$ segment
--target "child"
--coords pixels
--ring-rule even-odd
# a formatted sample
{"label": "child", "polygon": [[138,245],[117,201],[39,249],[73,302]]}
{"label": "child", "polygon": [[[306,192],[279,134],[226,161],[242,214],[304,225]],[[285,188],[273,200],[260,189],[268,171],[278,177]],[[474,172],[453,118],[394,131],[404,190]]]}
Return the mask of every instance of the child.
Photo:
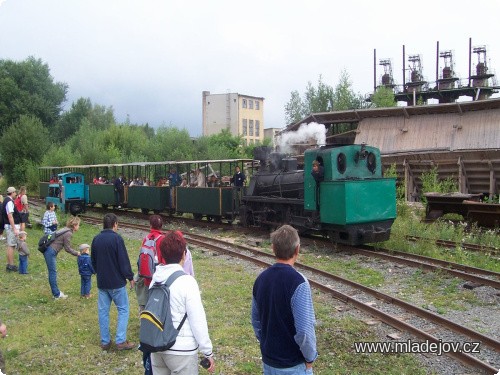
{"label": "child", "polygon": [[91,276],[96,273],[92,266],[91,262],[91,258],[89,254],[90,245],[86,244],[79,245],[80,254],[77,259],[79,273],[81,276],[81,298],[90,298],[91,296],[90,292],[91,288]]}
{"label": "child", "polygon": [[42,225],[44,229],[44,233],[46,234],[50,234],[56,231],[58,223],[56,214],[54,210],[55,210],[55,206],[53,202],[48,202],[46,206],[47,210],[44,214],[42,221]]}
{"label": "child", "polygon": [[26,242],[27,233],[24,231],[20,231],[18,236],[17,243],[17,249],[19,253],[19,271],[18,269],[19,274],[28,274],[27,270],[28,266],[28,258],[30,254]]}

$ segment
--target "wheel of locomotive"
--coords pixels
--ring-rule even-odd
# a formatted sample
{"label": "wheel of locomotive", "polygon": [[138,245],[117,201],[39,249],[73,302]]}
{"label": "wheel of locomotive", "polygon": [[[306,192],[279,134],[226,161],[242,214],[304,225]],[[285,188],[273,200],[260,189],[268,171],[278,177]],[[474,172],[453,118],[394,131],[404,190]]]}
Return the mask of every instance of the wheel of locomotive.
{"label": "wheel of locomotive", "polygon": [[102,204],[102,208],[106,210],[107,208],[108,210],[108,204]]}
{"label": "wheel of locomotive", "polygon": [[202,214],[196,213],[194,215],[193,213],[193,218],[198,221],[201,221],[203,216]]}
{"label": "wheel of locomotive", "polygon": [[220,216],[214,216],[213,218],[214,222],[219,224],[222,223],[222,217]]}
{"label": "wheel of locomotive", "polygon": [[81,202],[71,202],[69,206],[69,210],[72,215],[75,216],[84,211],[84,208]]}
{"label": "wheel of locomotive", "polygon": [[207,220],[208,222],[212,222],[214,218],[210,215],[207,215]]}
{"label": "wheel of locomotive", "polygon": [[141,212],[146,215],[149,214],[149,209],[143,208],[141,208]]}
{"label": "wheel of locomotive", "polygon": [[90,205],[93,209],[95,207],[95,203],[90,203]]}

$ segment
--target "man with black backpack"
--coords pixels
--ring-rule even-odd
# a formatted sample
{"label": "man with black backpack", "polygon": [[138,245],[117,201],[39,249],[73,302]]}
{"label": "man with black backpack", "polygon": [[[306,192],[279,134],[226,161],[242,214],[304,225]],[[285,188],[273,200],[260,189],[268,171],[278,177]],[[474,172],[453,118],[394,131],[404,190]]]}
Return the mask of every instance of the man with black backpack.
{"label": "man with black backpack", "polygon": [[14,263],[14,250],[17,244],[17,239],[20,229],[21,217],[14,203],[14,201],[17,195],[17,190],[13,187],[9,187],[7,190],[7,196],[4,200],[2,208],[2,214],[6,236],[7,250],[7,263],[6,270],[9,272],[18,272],[18,267]]}

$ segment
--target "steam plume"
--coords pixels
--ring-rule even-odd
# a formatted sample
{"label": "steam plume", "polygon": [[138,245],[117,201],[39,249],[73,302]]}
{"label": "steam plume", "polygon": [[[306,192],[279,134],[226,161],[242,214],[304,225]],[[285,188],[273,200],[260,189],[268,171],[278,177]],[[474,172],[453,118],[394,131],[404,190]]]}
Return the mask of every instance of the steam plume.
{"label": "steam plume", "polygon": [[281,152],[286,153],[291,153],[294,145],[300,144],[305,145],[307,144],[312,145],[322,146],[326,144],[326,129],[323,124],[319,124],[315,122],[312,122],[307,124],[305,123],[301,124],[297,131],[289,132],[282,134],[278,141],[278,145]]}

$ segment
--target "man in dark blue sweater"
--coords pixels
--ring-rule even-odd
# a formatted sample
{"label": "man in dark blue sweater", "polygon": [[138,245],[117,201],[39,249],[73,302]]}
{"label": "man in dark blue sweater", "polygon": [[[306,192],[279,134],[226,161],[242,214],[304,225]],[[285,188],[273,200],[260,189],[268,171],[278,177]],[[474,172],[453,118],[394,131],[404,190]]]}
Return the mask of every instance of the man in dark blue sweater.
{"label": "man in dark blue sweater", "polygon": [[260,274],[254,284],[252,306],[252,323],[256,337],[260,343],[263,362],[264,374],[312,374],[312,364],[318,355],[316,350],[315,317],[310,286],[305,277],[293,268],[298,256],[300,245],[300,241],[297,231],[289,225],[284,225],[271,234],[272,247],[276,257],[276,263]]}
{"label": "man in dark blue sweater", "polygon": [[134,287],[133,273],[127,251],[122,237],[117,233],[118,225],[118,220],[116,215],[112,213],[107,213],[103,219],[103,231],[93,239],[91,247],[91,254],[92,266],[97,274],[98,300],[98,316],[101,339],[101,348],[104,350],[109,350],[111,346],[111,340],[109,326],[109,314],[112,301],[116,305],[118,313],[117,322],[116,335],[115,339],[117,350],[128,350],[134,348],[136,345],[126,340],[129,315],[129,302],[126,287],[127,280],[130,280],[130,288]]}

